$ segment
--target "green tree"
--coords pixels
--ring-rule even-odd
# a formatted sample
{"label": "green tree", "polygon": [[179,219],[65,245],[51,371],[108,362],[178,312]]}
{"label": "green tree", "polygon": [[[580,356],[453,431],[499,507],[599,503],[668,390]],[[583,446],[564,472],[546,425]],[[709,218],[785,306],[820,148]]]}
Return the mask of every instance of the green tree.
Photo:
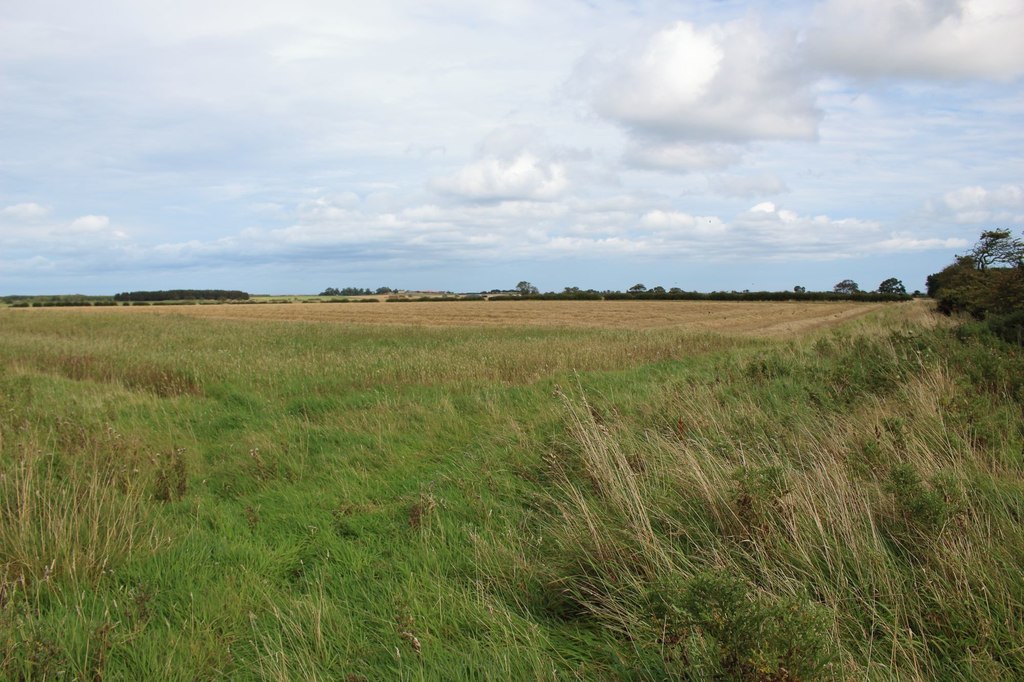
{"label": "green tree", "polygon": [[906,289],[902,281],[894,277],[890,277],[879,284],[878,291],[879,293],[888,294],[906,294]]}
{"label": "green tree", "polygon": [[985,319],[991,316],[1024,315],[1024,246],[1019,239],[1013,239],[1008,230],[983,231],[978,242],[968,255],[958,256],[955,262],[927,278],[928,295],[937,299],[939,310],[945,313],[966,312],[978,319]]}
{"label": "green tree", "polygon": [[850,279],[845,279],[836,284],[833,289],[835,293],[846,294],[850,294],[859,293],[860,291],[859,285],[854,281]]}
{"label": "green tree", "polygon": [[643,293],[647,291],[647,287],[642,283],[638,283],[628,288],[627,292],[631,294],[639,294]]}
{"label": "green tree", "polygon": [[516,289],[521,296],[537,295],[539,293],[539,289],[528,281],[521,281],[516,285]]}
{"label": "green tree", "polygon": [[978,242],[970,254],[974,260],[977,268],[984,271],[997,264],[1001,264],[1012,267],[1024,267],[1024,241],[1012,237],[1010,230],[1002,229],[983,231]]}

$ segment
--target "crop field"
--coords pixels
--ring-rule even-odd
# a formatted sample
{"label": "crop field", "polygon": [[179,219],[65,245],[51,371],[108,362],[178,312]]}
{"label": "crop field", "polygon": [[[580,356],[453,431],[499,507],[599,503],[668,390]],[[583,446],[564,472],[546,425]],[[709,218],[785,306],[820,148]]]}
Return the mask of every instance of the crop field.
{"label": "crop field", "polygon": [[0,309],[0,679],[477,680],[613,680],[1024,679],[1024,361],[1020,349],[932,314],[928,303],[487,302],[337,304],[309,303]]}
{"label": "crop field", "polygon": [[353,324],[447,327],[542,327],[634,329],[677,328],[690,332],[705,331],[773,335],[807,331],[871,313],[885,304],[849,303],[640,301],[464,301],[392,303],[388,304],[313,303],[276,303],[257,305],[162,306],[122,308],[124,313],[176,314],[207,318],[331,322]]}

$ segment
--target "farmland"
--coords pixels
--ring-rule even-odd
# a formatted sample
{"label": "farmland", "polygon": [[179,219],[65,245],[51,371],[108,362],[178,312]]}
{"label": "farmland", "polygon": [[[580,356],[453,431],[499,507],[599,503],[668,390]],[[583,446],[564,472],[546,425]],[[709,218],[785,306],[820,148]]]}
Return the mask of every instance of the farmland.
{"label": "farmland", "polygon": [[466,302],[409,303],[385,305],[325,304],[291,304],[149,307],[133,308],[132,313],[175,314],[206,318],[325,322],[370,325],[445,327],[507,327],[633,329],[680,328],[692,332],[710,331],[780,335],[829,325],[879,309],[882,304],[839,303],[824,305],[817,303],[739,303],[723,302],[683,303],[676,301],[470,301]]}
{"label": "farmland", "polygon": [[1024,675],[1024,530],[1023,361],[1018,351],[980,334],[953,331],[926,303],[699,303],[666,301],[375,303],[0,309],[0,678],[21,679],[751,679],[1018,679]]}

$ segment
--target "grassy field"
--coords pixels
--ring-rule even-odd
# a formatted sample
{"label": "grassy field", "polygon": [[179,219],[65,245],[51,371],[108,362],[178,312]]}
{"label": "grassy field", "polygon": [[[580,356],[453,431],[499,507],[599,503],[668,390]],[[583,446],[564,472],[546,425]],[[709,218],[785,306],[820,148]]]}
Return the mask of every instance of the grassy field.
{"label": "grassy field", "polygon": [[0,679],[710,679],[1021,679],[1024,675],[1024,412],[1024,363],[1018,350],[942,325],[921,302],[902,304],[716,304],[673,302],[467,302],[388,305],[262,305],[0,310]]}

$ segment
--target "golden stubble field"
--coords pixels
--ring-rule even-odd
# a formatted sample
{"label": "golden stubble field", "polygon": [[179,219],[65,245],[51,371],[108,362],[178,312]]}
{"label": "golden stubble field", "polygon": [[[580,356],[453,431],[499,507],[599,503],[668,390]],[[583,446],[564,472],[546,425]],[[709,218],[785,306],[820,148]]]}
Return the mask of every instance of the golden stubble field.
{"label": "golden stubble field", "polygon": [[365,303],[304,303],[110,307],[71,309],[85,313],[114,312],[126,315],[179,315],[199,318],[222,319],[320,322],[344,324],[437,327],[521,327],[639,329],[680,328],[693,332],[703,331],[773,336],[785,336],[831,326],[871,313],[887,305],[916,305],[848,302],[733,302],[665,301],[471,301],[465,302]]}

